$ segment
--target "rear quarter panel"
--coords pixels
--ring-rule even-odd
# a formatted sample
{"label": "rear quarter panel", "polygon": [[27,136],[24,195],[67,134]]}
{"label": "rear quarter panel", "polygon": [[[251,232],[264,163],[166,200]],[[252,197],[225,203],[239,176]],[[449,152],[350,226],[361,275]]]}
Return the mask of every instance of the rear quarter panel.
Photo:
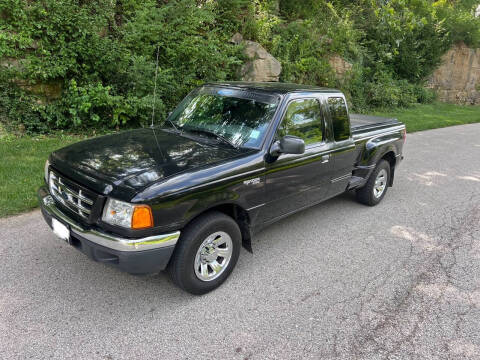
{"label": "rear quarter panel", "polygon": [[388,129],[383,129],[365,133],[366,132],[361,132],[354,134],[354,138],[357,154],[357,158],[356,165],[358,170],[355,175],[361,177],[368,178],[371,172],[380,159],[388,153],[391,152],[397,157],[402,155],[404,141],[403,134],[405,127],[403,124],[399,124]]}

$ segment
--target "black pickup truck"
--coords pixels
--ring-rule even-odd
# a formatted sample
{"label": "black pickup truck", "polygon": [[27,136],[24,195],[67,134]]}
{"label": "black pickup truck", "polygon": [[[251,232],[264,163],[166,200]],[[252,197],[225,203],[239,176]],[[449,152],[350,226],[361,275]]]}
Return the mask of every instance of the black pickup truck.
{"label": "black pickup truck", "polygon": [[289,215],[349,190],[355,190],[358,201],[371,206],[378,204],[392,185],[396,169],[403,157],[402,150],[406,135],[405,126],[396,120],[369,116],[349,115],[344,95],[337,90],[291,84],[230,82],[207,84],[191,92],[169,116],[161,126],[133,130],[83,141],[53,152],[45,165],[45,185],[39,189],[38,195],[43,215],[55,234],[96,261],[110,264],[132,274],[154,273],[167,269],[175,283],[186,291],[196,294],[205,293],[219,286],[229,276],[237,261],[242,245],[251,252],[251,237],[262,228]]}

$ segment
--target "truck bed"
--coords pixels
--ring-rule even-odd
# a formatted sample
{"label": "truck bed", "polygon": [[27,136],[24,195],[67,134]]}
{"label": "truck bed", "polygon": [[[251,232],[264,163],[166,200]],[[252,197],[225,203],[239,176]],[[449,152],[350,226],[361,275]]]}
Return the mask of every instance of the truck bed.
{"label": "truck bed", "polygon": [[392,126],[402,124],[395,118],[388,118],[376,116],[356,114],[350,114],[350,118],[351,128],[353,135],[355,135],[366,132],[369,132],[374,130],[378,130]]}

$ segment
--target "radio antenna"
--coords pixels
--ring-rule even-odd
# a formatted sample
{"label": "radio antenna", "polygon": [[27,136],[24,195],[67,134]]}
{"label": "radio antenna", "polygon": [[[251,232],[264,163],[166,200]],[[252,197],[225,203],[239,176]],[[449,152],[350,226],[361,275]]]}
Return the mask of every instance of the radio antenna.
{"label": "radio antenna", "polygon": [[151,124],[151,128],[153,128],[154,124],[155,109],[156,97],[157,79],[158,68],[159,56],[159,46],[157,45],[156,63],[155,74],[154,87],[153,100],[152,113]]}

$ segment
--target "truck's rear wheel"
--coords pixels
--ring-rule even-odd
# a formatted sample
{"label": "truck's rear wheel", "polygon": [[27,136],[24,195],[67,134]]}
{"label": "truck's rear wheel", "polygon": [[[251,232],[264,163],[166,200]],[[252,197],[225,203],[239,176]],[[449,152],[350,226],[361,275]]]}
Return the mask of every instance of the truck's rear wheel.
{"label": "truck's rear wheel", "polygon": [[235,266],[239,256],[241,244],[241,233],[237,224],[231,217],[219,212],[210,212],[192,221],[183,231],[169,265],[168,270],[174,283],[190,293],[198,295],[206,293],[220,286],[230,274]]}
{"label": "truck's rear wheel", "polygon": [[356,197],[359,202],[371,206],[375,206],[382,200],[385,195],[387,191],[390,178],[390,164],[385,160],[381,160],[377,165],[368,180],[364,187],[361,188],[356,191]]}

